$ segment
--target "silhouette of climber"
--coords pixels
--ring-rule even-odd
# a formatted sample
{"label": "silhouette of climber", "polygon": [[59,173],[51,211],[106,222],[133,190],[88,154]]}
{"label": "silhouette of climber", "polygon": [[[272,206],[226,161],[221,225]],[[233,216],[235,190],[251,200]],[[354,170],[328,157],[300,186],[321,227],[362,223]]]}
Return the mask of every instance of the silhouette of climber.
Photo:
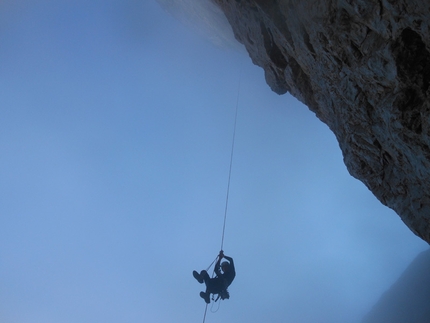
{"label": "silhouette of climber", "polygon": [[[215,269],[216,277],[211,279],[206,270],[202,270],[199,275],[198,271],[193,271],[193,275],[196,280],[201,284],[204,282],[206,285],[206,291],[199,294],[205,301],[208,305],[210,302],[210,294],[218,294],[221,299],[229,299],[229,294],[227,289],[234,279],[236,274],[235,271],[234,263],[232,258],[224,255],[222,249],[218,255],[218,259],[215,265]],[[221,263],[222,258],[228,260]]]}

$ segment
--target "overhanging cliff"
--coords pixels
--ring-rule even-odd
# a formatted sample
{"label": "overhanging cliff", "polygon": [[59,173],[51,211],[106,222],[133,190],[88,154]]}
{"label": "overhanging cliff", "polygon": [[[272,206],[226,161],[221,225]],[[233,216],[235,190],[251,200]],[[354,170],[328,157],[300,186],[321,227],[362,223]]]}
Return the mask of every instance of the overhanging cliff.
{"label": "overhanging cliff", "polygon": [[224,12],[232,27],[237,40],[244,44],[253,62],[264,69],[266,80],[274,92],[281,94],[289,92],[309,107],[335,133],[343,154],[345,163],[351,175],[363,182],[381,202],[396,211],[411,230],[425,241],[430,242],[430,91],[430,2],[426,0],[340,0],[336,1],[304,0],[214,0]]}

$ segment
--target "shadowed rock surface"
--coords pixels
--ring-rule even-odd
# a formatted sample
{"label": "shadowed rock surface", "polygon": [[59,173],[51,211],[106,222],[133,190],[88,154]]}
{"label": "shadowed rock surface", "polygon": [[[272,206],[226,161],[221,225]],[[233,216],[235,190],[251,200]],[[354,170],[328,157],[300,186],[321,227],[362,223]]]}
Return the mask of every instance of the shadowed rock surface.
{"label": "shadowed rock surface", "polygon": [[253,62],[264,69],[267,83],[278,94],[289,92],[309,107],[335,134],[343,154],[345,163],[350,174],[364,183],[382,203],[396,211],[407,226],[417,235],[430,243],[430,103],[429,99],[430,71],[430,0],[340,0],[336,1],[304,0],[214,0],[224,12],[232,27],[237,40],[244,44]]}
{"label": "shadowed rock surface", "polygon": [[394,323],[426,323],[430,322],[430,253],[430,249],[419,254],[400,277],[396,283],[392,285],[390,289],[382,295],[380,299],[362,321],[362,323],[381,323],[385,322]]}

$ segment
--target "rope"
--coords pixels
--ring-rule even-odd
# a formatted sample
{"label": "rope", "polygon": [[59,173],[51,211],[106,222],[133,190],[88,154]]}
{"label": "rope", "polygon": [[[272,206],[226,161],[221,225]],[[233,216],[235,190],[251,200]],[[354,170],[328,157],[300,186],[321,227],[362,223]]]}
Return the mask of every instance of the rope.
{"label": "rope", "polygon": [[224,219],[222,235],[221,247],[220,250],[223,250],[223,247],[225,231],[226,222],[228,206],[229,195],[231,176],[232,166],[234,151],[236,132],[237,119],[239,102],[240,92],[240,88],[241,82],[242,72],[240,72],[240,78],[239,78],[237,95],[236,104],[235,114],[234,127],[233,136],[231,149],[230,162],[228,180],[225,208]]}
{"label": "rope", "polygon": [[[214,313],[218,312],[218,311],[220,307],[220,303],[219,301],[218,307],[214,312],[213,309],[214,303],[212,302],[211,308],[211,312]],[[203,323],[205,323],[206,316],[207,312],[207,309],[209,304],[206,303],[204,315],[203,319]],[[211,264],[208,269],[209,269],[212,264]],[[215,261],[217,259],[216,257]]]}
{"label": "rope", "polygon": [[216,310],[215,311],[213,310],[214,306],[215,303],[213,301],[211,307],[211,312],[214,313],[218,312],[219,308],[220,310],[221,301],[219,301],[218,304],[218,306]]}
{"label": "rope", "polygon": [[[216,260],[217,262],[218,257],[218,255],[207,268],[206,271],[208,272],[211,267],[215,262]],[[206,316],[207,312],[208,304],[206,304],[203,320],[203,323],[205,323]],[[215,268],[212,275],[213,278],[215,273]]]}
{"label": "rope", "polygon": [[218,258],[218,255],[207,268],[206,271],[207,273],[211,267],[215,262]]}
{"label": "rope", "polygon": [[[236,132],[237,119],[239,102],[240,92],[240,88],[242,75],[242,71],[241,70],[238,85],[235,113],[234,127],[232,143],[231,150],[229,171],[226,198],[224,217],[222,236],[221,245],[221,249],[219,250],[223,250],[224,237],[225,233],[226,219],[227,217],[228,203],[230,186],[232,166],[234,151]],[[207,312],[208,304],[206,304],[205,309],[203,320],[203,323],[205,323],[206,316]],[[213,264],[218,258],[218,256],[217,256],[214,261],[210,264],[206,271],[209,271],[210,268]],[[218,310],[220,305],[219,303],[218,307],[217,312]],[[213,308],[213,303],[212,306]]]}
{"label": "rope", "polygon": [[206,316],[207,312],[208,304],[206,304],[205,309],[203,320],[203,323],[205,323]]}

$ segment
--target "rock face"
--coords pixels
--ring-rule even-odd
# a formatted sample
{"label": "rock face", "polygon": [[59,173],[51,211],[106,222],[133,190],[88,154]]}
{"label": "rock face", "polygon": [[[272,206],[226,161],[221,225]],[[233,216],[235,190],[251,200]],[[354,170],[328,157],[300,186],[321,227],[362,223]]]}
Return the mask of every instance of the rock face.
{"label": "rock face", "polygon": [[409,266],[397,281],[389,290],[384,293],[380,299],[371,310],[364,318],[362,323],[379,323],[383,322],[396,323],[429,323],[430,309],[428,305],[430,301],[430,278],[429,274],[430,268],[430,249],[418,255],[414,261]]}
{"label": "rock face", "polygon": [[236,39],[244,44],[253,62],[264,69],[267,83],[278,94],[289,92],[309,107],[335,134],[343,154],[345,163],[351,175],[362,181],[382,203],[395,210],[410,229],[425,241],[430,242],[430,83],[430,0],[213,0],[223,10],[233,29]]}

